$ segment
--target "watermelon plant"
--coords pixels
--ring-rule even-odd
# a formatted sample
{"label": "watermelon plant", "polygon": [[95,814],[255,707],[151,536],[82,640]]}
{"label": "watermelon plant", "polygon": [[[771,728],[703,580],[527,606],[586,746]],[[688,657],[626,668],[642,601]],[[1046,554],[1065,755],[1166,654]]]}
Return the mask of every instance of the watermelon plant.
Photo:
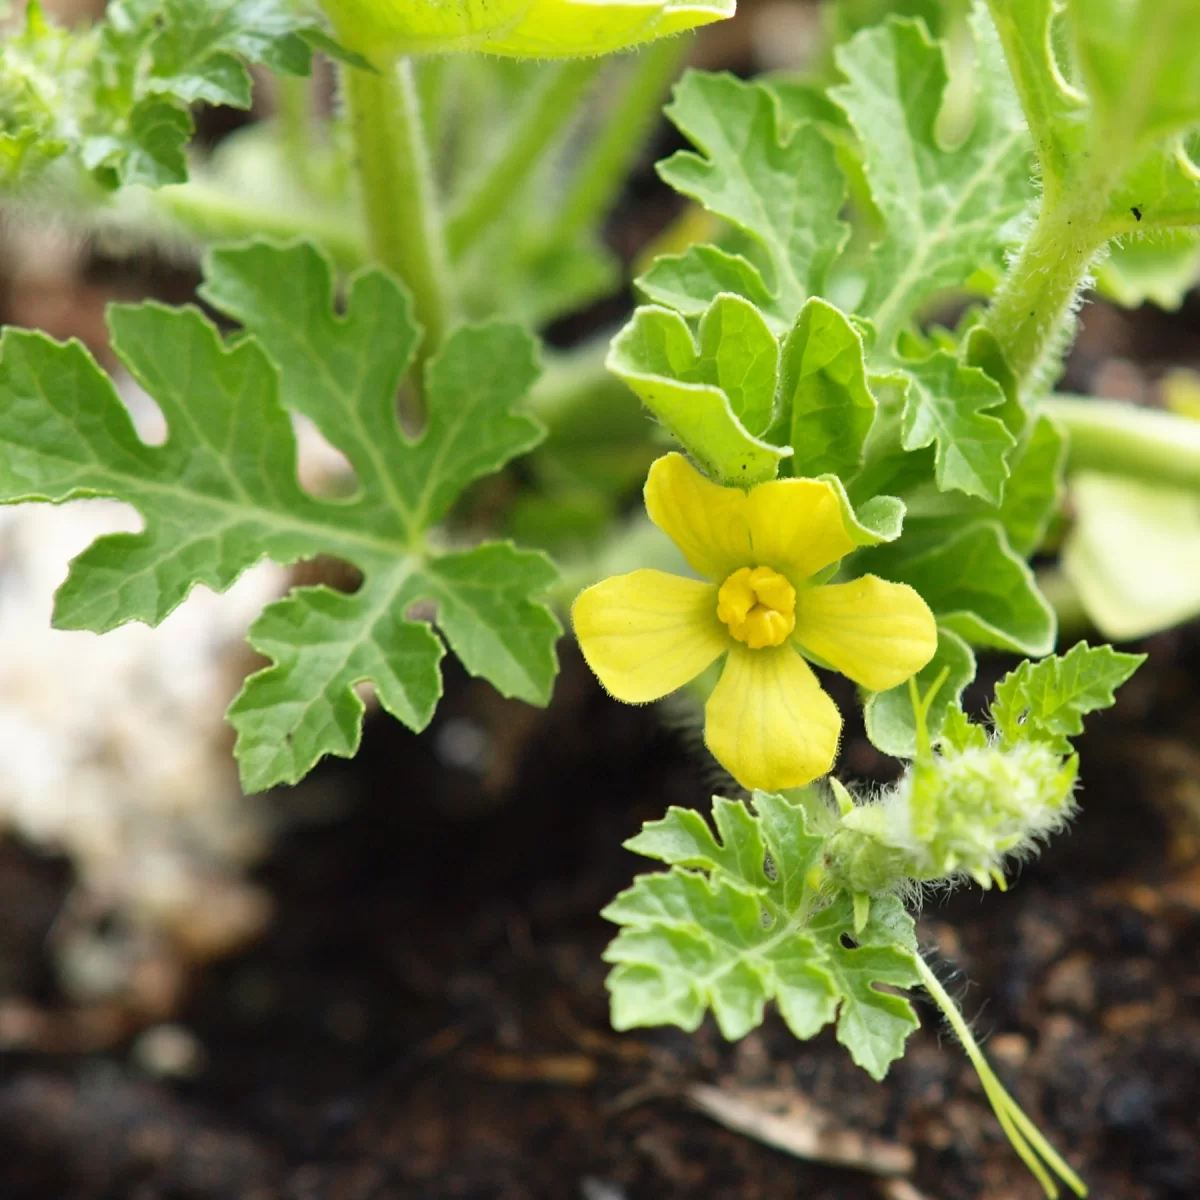
{"label": "watermelon plant", "polygon": [[[510,698],[549,703],[565,613],[587,663],[616,700],[640,705],[682,692],[730,784],[705,818],[673,806],[626,844],[667,869],[638,877],[604,912],[620,928],[607,953],[614,1026],[698,1025],[710,1011],[727,1039],[745,1036],[771,1001],[799,1040],[829,1025],[858,1065],[881,1079],[919,1022],[907,992],[926,989],[968,1052],[1006,1135],[1049,1195],[1085,1186],[1005,1091],[917,943],[912,912],[930,886],[1005,887],[1009,868],[1070,822],[1079,767],[1071,741],[1142,661],[1103,644],[1058,648],[1058,615],[1029,562],[1062,544],[1064,571],[1101,635],[1132,637],[1200,612],[1195,506],[1200,480],[1200,426],[1189,417],[1052,393],[1090,287],[1126,303],[1177,303],[1200,271],[1200,8],[1191,0],[976,0],[971,4],[829,4],[825,46],[806,71],[749,79],[683,68],[690,30],[732,16],[734,0],[326,0],[322,10],[280,0],[114,0],[93,27],[60,29],[33,0],[0,51],[0,185],[10,212],[199,256],[204,306],[112,305],[111,350],[166,418],[165,441],[143,441],[110,378],[81,344],[11,327],[0,338],[0,503],[115,497],[138,509],[142,530],[102,537],[75,559],[56,598],[55,625],[102,633],[126,622],[160,623],[198,583],[222,592],[253,564],[333,556],[362,575],[356,591],[299,585],[261,613],[248,638],[265,660],[228,709],[246,790],[296,783],[325,755],[353,756],[361,738],[364,682],[391,716],[418,732],[436,712],[446,653]],[[640,267],[636,308],[611,336],[549,353],[538,334],[614,290],[621,273],[602,231],[674,82],[665,114],[688,146],[657,165],[685,208]],[[870,795],[838,776],[842,715],[816,671],[853,680],[871,743],[905,763],[896,784]],[[274,76],[277,115],[206,154],[195,143],[195,105],[250,106],[253,68]],[[298,483],[294,421],[310,420],[354,473],[347,495],[313,495]],[[981,652],[1019,656],[980,720],[961,704]],[[307,82],[316,52],[335,64],[338,104],[321,118]],[[1125,579],[1132,554],[1156,582],[1148,602]],[[620,505],[642,483],[647,518],[624,519]],[[500,501],[472,502],[506,472]],[[1076,501],[1063,545],[1065,481]]]}

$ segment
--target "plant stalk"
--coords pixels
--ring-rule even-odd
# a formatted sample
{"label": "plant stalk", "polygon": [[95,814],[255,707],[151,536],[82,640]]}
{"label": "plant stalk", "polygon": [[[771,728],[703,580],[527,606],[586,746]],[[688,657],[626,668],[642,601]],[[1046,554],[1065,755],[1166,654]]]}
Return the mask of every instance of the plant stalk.
{"label": "plant stalk", "polygon": [[611,209],[660,114],[663,98],[684,64],[693,42],[690,36],[663,38],[641,50],[632,64],[618,104],[606,115],[603,129],[590,144],[558,209],[558,215],[545,237],[546,245],[569,244],[601,223]]}
{"label": "plant stalk", "polygon": [[1054,393],[1039,402],[1039,409],[1063,426],[1069,437],[1069,464],[1072,470],[1091,470],[1160,485],[1192,489],[1200,493],[1200,421],[1123,402]]}
{"label": "plant stalk", "polygon": [[1034,226],[991,305],[984,322],[996,338],[1023,392],[1043,376],[1068,335],[1073,308],[1090,269],[1108,239],[1095,208],[1095,189],[1083,188],[1092,194],[1084,204],[1049,204],[1047,196]]}
{"label": "plant stalk", "polygon": [[923,958],[918,954],[913,958],[923,985],[944,1015],[975,1068],[990,1103],[1006,1135],[1021,1158],[1042,1185],[1047,1195],[1053,1200],[1058,1196],[1059,1190],[1050,1172],[1054,1173],[1080,1197],[1087,1196],[1087,1186],[1054,1149],[1000,1083],[974,1037],[964,1016]]}
{"label": "plant stalk", "polygon": [[476,177],[469,181],[466,192],[447,219],[446,236],[451,258],[458,259],[494,224],[505,216],[506,205],[529,177],[548,148],[577,114],[581,100],[605,64],[605,60],[598,58],[554,65],[548,68],[516,117],[503,146]]}
{"label": "plant stalk", "polygon": [[442,345],[454,316],[444,232],[434,178],[426,146],[412,61],[403,58],[382,63],[377,73],[349,67],[340,68],[352,134],[361,202],[371,259],[396,273],[412,295],[416,317],[425,331],[418,357],[418,366]]}
{"label": "plant stalk", "polygon": [[96,228],[110,230],[122,237],[154,239],[163,235],[204,244],[260,236],[287,240],[310,236],[329,253],[341,270],[350,271],[364,264],[368,257],[367,244],[355,221],[301,207],[271,206],[238,197],[194,178],[186,184],[164,187],[146,195],[145,203],[124,195],[118,196],[115,207],[97,214]]}

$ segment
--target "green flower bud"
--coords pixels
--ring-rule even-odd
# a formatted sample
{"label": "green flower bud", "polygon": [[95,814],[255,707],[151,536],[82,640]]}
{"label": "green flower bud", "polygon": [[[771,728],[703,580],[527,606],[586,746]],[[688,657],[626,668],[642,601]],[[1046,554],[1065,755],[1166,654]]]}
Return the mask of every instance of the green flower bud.
{"label": "green flower bud", "polygon": [[1042,745],[1028,742],[1005,750],[993,744],[970,747],[959,753],[918,758],[896,785],[872,801],[848,808],[828,843],[827,870],[830,881],[854,893],[873,894],[890,890],[909,882],[926,883],[970,878],[985,888],[1004,885],[1003,861],[1026,854],[1065,824],[1074,810],[1075,756],[1065,759]]}
{"label": "green flower bud", "polygon": [[675,34],[734,15],[737,0],[322,0],[343,44],[368,56],[471,51],[521,58],[565,58],[597,55],[630,48],[660,37]]}

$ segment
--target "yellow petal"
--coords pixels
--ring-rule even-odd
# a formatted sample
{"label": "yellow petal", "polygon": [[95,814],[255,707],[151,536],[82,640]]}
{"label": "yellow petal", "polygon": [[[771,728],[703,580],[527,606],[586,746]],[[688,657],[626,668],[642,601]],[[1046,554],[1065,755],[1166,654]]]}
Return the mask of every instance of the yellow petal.
{"label": "yellow petal", "polygon": [[716,1],[686,5],[654,0],[533,0],[527,3],[525,16],[509,31],[490,38],[478,48],[486,52],[521,57],[562,57],[599,54],[629,48],[652,39],[673,34],[732,15],[733,3]]}
{"label": "yellow petal", "polygon": [[857,546],[844,526],[840,501],[834,488],[826,482],[810,479],[784,479],[761,484],[751,489],[748,495],[749,522],[755,563],[773,567],[799,582],[817,573],[854,550]]}
{"label": "yellow petal", "polygon": [[525,58],[592,56],[633,47],[649,40],[676,33],[734,15],[734,0],[698,0],[693,4],[678,0],[323,0],[323,6],[334,22],[341,41],[354,49],[381,54],[474,51]]}
{"label": "yellow petal", "polygon": [[723,487],[708,480],[679,453],[670,453],[656,460],[650,468],[644,494],[647,511],[652,521],[671,538],[697,573],[719,583],[737,569],[751,565],[747,494],[740,489]]}
{"label": "yellow petal", "polygon": [[890,582],[869,575],[848,583],[801,590],[797,597],[794,638],[805,649],[872,692],[886,690],[906,681],[929,662],[938,646],[935,618],[921,596],[907,585]]}
{"label": "yellow petal", "polygon": [[583,591],[572,606],[572,621],[584,658],[605,688],[616,698],[632,704],[657,700],[695,678],[727,648],[732,638],[716,616],[716,586],[650,569],[641,569],[625,575],[613,577]]}
{"label": "yellow petal", "polygon": [[830,771],[836,756],[842,721],[834,703],[821,687],[812,670],[791,645],[755,650],[735,644],[731,649],[722,675],[706,706],[705,741],[712,753],[743,787],[774,790],[805,785]]}

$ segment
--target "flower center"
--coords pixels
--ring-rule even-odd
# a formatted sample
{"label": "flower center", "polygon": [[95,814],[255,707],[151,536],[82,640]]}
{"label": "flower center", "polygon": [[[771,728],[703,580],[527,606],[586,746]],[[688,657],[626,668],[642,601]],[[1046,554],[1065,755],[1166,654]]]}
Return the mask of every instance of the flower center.
{"label": "flower center", "polygon": [[795,626],[796,592],[791,583],[781,574],[767,567],[742,568],[730,575],[719,589],[717,615],[728,627],[733,637],[755,649],[781,645],[791,634]]}

